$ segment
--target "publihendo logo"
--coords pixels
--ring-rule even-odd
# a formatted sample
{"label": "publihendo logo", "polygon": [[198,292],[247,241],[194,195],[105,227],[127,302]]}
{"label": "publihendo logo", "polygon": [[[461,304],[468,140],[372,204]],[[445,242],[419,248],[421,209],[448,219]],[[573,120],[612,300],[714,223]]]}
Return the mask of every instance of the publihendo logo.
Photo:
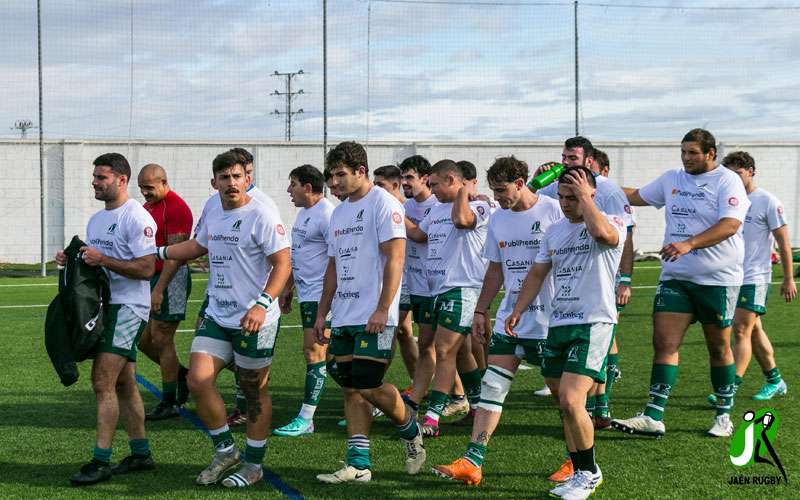
{"label": "publihendo logo", "polygon": [[763,408],[756,410],[747,410],[742,417],[743,421],[738,426],[731,440],[729,455],[732,464],[738,467],[747,467],[755,464],[768,464],[778,469],[782,476],[772,475],[732,476],[728,482],[732,485],[775,485],[788,482],[786,473],[775,448],[777,429],[780,423],[780,418],[777,412],[771,408]]}

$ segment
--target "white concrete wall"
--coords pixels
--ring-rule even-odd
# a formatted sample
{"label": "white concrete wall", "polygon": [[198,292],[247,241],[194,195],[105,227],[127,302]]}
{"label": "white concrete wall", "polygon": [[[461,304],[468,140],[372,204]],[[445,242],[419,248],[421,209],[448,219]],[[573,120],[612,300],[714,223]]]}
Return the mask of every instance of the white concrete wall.
{"label": "white concrete wall", "polygon": [[[279,204],[283,220],[290,226],[296,213],[285,192],[289,170],[304,163],[322,166],[323,150],[321,143],[274,143],[155,142],[63,141],[45,143],[47,255],[51,256],[75,234],[85,236],[85,224],[91,214],[103,206],[93,198],[91,183],[92,161],[101,154],[114,151],[126,155],[135,173],[146,163],[158,163],[166,167],[171,186],[188,202],[197,218],[205,200],[214,192],[210,186],[211,162],[216,155],[236,145],[248,148],[255,155],[256,183]],[[9,141],[0,141],[0,223],[4,229],[0,242],[0,263],[38,263],[40,253],[39,178],[39,150],[36,141]],[[483,173],[496,157],[513,154],[533,167],[543,162],[560,158],[561,143],[371,143],[368,150],[371,170],[388,163],[396,163],[412,154],[422,154],[433,162],[445,158],[473,161]],[[790,235],[794,246],[800,246],[800,234],[797,223],[800,218],[800,202],[796,199],[800,189],[800,143],[788,144],[720,144],[720,159],[725,153],[738,149],[748,150],[757,161],[757,184],[777,195],[784,203],[790,223]],[[622,185],[638,187],[655,178],[664,170],[681,166],[677,143],[598,143],[610,156],[612,178]],[[663,233],[663,213],[647,207],[637,211],[639,225],[635,240],[637,248],[645,252],[659,249]],[[131,195],[142,202],[141,196],[134,184],[129,191]],[[485,175],[478,174],[485,191]]]}

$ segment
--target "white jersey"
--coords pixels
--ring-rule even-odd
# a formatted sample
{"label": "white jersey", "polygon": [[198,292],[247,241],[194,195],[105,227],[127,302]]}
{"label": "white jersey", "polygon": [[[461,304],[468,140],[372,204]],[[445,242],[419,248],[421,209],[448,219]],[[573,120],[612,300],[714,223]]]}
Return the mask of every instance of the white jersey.
{"label": "white jersey", "polygon": [[549,326],[554,327],[581,324],[608,323],[617,324],[615,285],[615,277],[621,258],[627,229],[622,219],[615,215],[611,216],[604,214],[612,227],[618,231],[619,240],[616,246],[606,246],[594,240],[588,232],[585,223],[572,223],[565,218],[552,225],[545,234],[536,262],[551,264],[555,287]]}
{"label": "white jersey", "polygon": [[[379,244],[398,238],[406,239],[403,207],[397,199],[382,189],[373,186],[364,197],[354,202],[347,200],[336,206],[331,217],[328,238],[328,256],[335,259],[337,278],[337,287],[333,298],[331,323],[333,327],[365,325],[377,307],[382,290],[386,256],[380,252]],[[389,309],[387,326],[396,326],[398,322],[400,292],[399,285]]]}
{"label": "white jersey", "polygon": [[[242,207],[224,211],[221,205],[208,210],[205,221],[196,235],[197,243],[208,249],[210,268],[207,292],[209,303],[206,313],[213,321],[225,328],[240,328],[240,320],[256,302],[265,287],[272,269],[267,257],[290,246],[286,230],[279,216],[254,197]],[[265,324],[276,321],[281,313],[276,299],[267,310]]]}
{"label": "white jersey", "polygon": [[[156,249],[155,240],[156,224],[153,218],[138,201],[130,199],[121,206],[112,210],[100,210],[91,217],[87,225],[87,245],[97,249],[104,255],[121,260],[131,260],[155,253]],[[132,279],[104,268],[110,283],[111,303],[128,305],[140,319],[147,321],[149,317],[151,299],[149,279]]]}
{"label": "white jersey", "polygon": [[[724,218],[733,218],[743,222],[750,204],[740,177],[723,166],[699,175],[690,175],[682,168],[668,171],[639,190],[640,197],[648,204],[657,208],[666,207],[665,214],[666,223],[664,244],[682,241],[701,233]],[[661,281],[673,279],[688,281],[701,285],[722,286],[741,286],[743,278],[744,242],[741,227],[735,235],[711,247],[691,251],[672,262],[662,261]]]}
{"label": "white jersey", "polygon": [[298,213],[292,229],[292,267],[294,284],[297,290],[298,302],[319,302],[322,291],[324,274],[326,270],[328,261],[327,252],[327,238],[330,219],[334,209],[333,203],[323,197],[314,206],[307,208],[302,208]]}
{"label": "white jersey", "polygon": [[[247,194],[252,197],[263,203],[270,212],[280,219],[280,211],[273,199],[253,184],[248,187]],[[200,230],[205,221],[208,211],[214,208],[221,208],[221,199],[218,193],[215,193],[208,198],[204,205],[199,218],[195,227],[195,234],[197,234]]]}
{"label": "white jersey", "polygon": [[472,288],[481,288],[488,263],[482,256],[490,213],[490,206],[484,201],[473,201],[468,204],[476,219],[476,226],[472,229],[457,229],[451,219],[453,203],[443,203],[433,207],[420,224],[420,229],[428,235],[428,250],[427,273],[431,296],[435,296],[457,287]]}
{"label": "white jersey", "polygon": [[[511,314],[519,296],[521,286],[539,251],[542,239],[548,228],[563,217],[559,203],[551,198],[541,196],[535,205],[526,211],[517,212],[507,209],[500,209],[490,217],[484,255],[489,261],[502,264],[503,283],[506,293],[497,311],[494,327],[494,332],[505,335],[504,326],[506,317]],[[548,274],[539,294],[522,315],[515,330],[520,338],[546,339],[547,335],[550,309],[554,286],[552,274]]]}
{"label": "white jersey", "polygon": [[747,213],[743,227],[743,235],[745,244],[744,275],[743,284],[767,284],[771,282],[772,271],[771,254],[775,245],[775,240],[772,232],[787,224],[782,203],[772,194],[762,189],[758,188],[747,196],[751,204]]}
{"label": "white jersey", "polygon": [[[614,181],[602,176],[595,174],[596,190],[594,201],[599,210],[610,215],[615,215],[621,218],[627,227],[631,227],[635,225],[635,221],[633,218],[633,212],[629,204],[626,196],[624,192]],[[536,192],[537,194],[547,196],[558,200],[558,182],[556,181],[541,189]]]}
{"label": "white jersey", "polygon": [[[408,239],[406,247],[405,276],[408,292],[413,295],[429,297],[430,293],[427,280],[426,263],[428,250],[427,243],[419,243]],[[404,207],[406,216],[415,224],[419,225],[432,208],[440,204],[437,199],[432,193],[426,200],[420,203],[413,198],[406,200]]]}

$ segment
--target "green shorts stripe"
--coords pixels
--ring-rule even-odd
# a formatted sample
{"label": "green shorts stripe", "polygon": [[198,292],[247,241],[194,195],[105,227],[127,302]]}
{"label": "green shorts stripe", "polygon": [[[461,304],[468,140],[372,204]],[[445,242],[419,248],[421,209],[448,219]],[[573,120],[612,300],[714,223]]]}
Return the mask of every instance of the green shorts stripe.
{"label": "green shorts stripe", "polygon": [[472,321],[480,290],[476,288],[464,288],[456,287],[435,297],[434,308],[434,328],[443,327],[454,332],[466,335],[471,334]]}
{"label": "green shorts stripe", "polygon": [[737,300],[736,307],[753,312],[759,315],[766,315],[766,307],[768,296],[769,284],[744,284],[740,289]]}
{"label": "green shorts stripe", "polygon": [[109,309],[109,315],[106,321],[102,341],[97,351],[116,354],[126,358],[132,362],[136,361],[138,341],[147,323],[134,313],[132,308],[124,304],[112,304]]}

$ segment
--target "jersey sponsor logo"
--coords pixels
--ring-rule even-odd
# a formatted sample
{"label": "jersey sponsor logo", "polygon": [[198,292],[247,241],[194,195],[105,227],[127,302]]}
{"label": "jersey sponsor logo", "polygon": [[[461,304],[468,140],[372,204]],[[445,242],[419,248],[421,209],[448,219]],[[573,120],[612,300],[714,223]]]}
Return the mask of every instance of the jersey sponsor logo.
{"label": "jersey sponsor logo", "polygon": [[677,188],[672,188],[672,196],[674,197],[676,196],[687,197],[693,200],[700,200],[705,199],[707,193],[703,192],[696,192],[685,190],[681,190]]}
{"label": "jersey sponsor logo", "polygon": [[579,235],[579,239],[586,239],[588,233],[586,228],[583,228],[580,233]]}
{"label": "jersey sponsor logo", "polygon": [[431,208],[426,208],[423,213],[423,217],[428,215],[431,210]]}
{"label": "jersey sponsor logo", "polygon": [[553,318],[557,320],[572,320],[574,319],[579,320],[583,320],[584,316],[584,312],[580,311],[577,312],[571,311],[564,312],[556,310],[557,311],[553,311]]}
{"label": "jersey sponsor logo", "polygon": [[512,248],[524,246],[524,247],[539,246],[541,242],[539,238],[531,240],[524,240],[520,239],[514,240],[500,240],[498,243],[499,248]]}
{"label": "jersey sponsor logo", "polygon": [[582,265],[576,265],[574,266],[565,266],[558,269],[555,274],[556,278],[570,277],[574,275],[583,271]]}
{"label": "jersey sponsor logo", "polygon": [[695,215],[697,211],[694,208],[684,207],[672,204],[671,207],[671,215],[678,217],[687,217]]}
{"label": "jersey sponsor logo", "polygon": [[400,224],[402,221],[402,216],[397,212],[393,212],[392,215],[392,219],[395,224]]}
{"label": "jersey sponsor logo", "polygon": [[356,221],[362,221],[363,219],[363,217],[364,209],[362,209],[357,213],[356,217]]}
{"label": "jersey sponsor logo", "polygon": [[148,226],[144,228],[144,235],[148,238],[152,238],[154,233],[152,228]]}
{"label": "jersey sponsor logo", "polygon": [[553,250],[551,250],[551,255],[564,255],[572,253],[584,253],[590,250],[590,243],[584,243],[586,244],[575,245],[561,248]]}
{"label": "jersey sponsor logo", "polygon": [[117,224],[115,223],[111,225],[110,225],[108,229],[107,230],[107,234],[114,234],[115,231],[117,227]]}
{"label": "jersey sponsor logo", "polygon": [[506,267],[509,271],[525,271],[531,267],[535,263],[531,260],[525,259],[505,259],[504,263]]}
{"label": "jersey sponsor logo", "polygon": [[239,218],[232,226],[232,231],[240,231],[241,223],[242,225],[242,220],[240,219]]}
{"label": "jersey sponsor logo", "polygon": [[364,226],[358,225],[359,226],[354,226],[341,229],[337,229],[333,232],[335,237],[343,236],[351,234],[360,234],[364,232]]}
{"label": "jersey sponsor logo", "polygon": [[284,236],[286,233],[284,226],[281,224],[277,224],[276,227],[276,231],[279,235]]}
{"label": "jersey sponsor logo", "polygon": [[531,229],[531,233],[535,234],[536,233],[540,233],[542,232],[540,226],[540,221],[535,221],[532,226]]}
{"label": "jersey sponsor logo", "polygon": [[336,294],[337,298],[344,300],[360,299],[360,292],[358,291],[349,291],[345,292],[339,291],[337,290]]}
{"label": "jersey sponsor logo", "polygon": [[236,300],[222,299],[215,298],[215,303],[219,308],[226,309],[228,308],[237,309],[239,308],[239,304]]}
{"label": "jersey sponsor logo", "polygon": [[89,245],[97,248],[113,249],[113,241],[109,240],[105,240],[97,238],[89,240]]}
{"label": "jersey sponsor logo", "polygon": [[310,221],[311,217],[307,217],[304,222],[303,225],[308,225],[309,221]]}
{"label": "jersey sponsor logo", "polygon": [[737,207],[739,203],[739,202],[738,198],[734,197],[730,197],[728,200],[728,204],[732,207]]}
{"label": "jersey sponsor logo", "polygon": [[222,242],[226,244],[238,244],[239,240],[239,237],[234,235],[234,236],[220,234],[217,234],[209,236],[209,241],[218,241]]}
{"label": "jersey sponsor logo", "polygon": [[343,258],[346,257],[351,257],[355,252],[356,254],[358,250],[358,246],[352,246],[348,247],[338,248],[338,255]]}

